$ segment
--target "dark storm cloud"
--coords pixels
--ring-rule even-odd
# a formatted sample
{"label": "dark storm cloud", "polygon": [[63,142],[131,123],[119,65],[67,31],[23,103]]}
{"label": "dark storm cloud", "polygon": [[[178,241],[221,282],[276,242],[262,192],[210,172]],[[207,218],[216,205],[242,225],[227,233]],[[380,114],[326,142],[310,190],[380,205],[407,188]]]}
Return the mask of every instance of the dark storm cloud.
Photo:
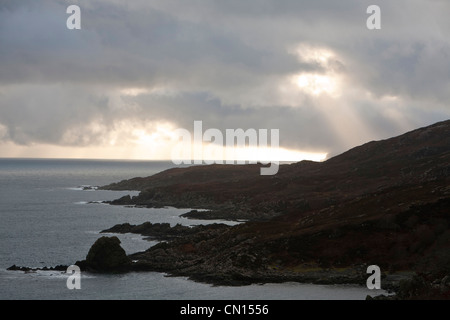
{"label": "dark storm cloud", "polygon": [[12,10],[1,10],[2,26],[0,33],[2,48],[1,82],[17,81],[24,82],[44,80],[49,81],[57,81],[141,84],[151,85],[156,81],[202,77],[210,66],[217,66],[217,70],[230,68],[242,68],[252,73],[253,76],[284,73],[300,67],[314,69],[314,66],[299,63],[294,57],[281,52],[282,60],[279,52],[254,47],[245,43],[233,34],[198,23],[187,21],[180,21],[169,12],[162,12],[157,9],[133,10],[120,5],[115,6],[104,2],[94,3],[82,11],[83,28],[81,32],[70,32],[65,27],[65,5],[43,0],[43,6],[21,7]]}
{"label": "dark storm cloud", "polygon": [[[290,0],[278,1],[261,0],[249,1],[118,1],[70,1],[81,6],[82,30],[70,31],[66,27],[68,1],[0,1],[0,123],[4,138],[19,144],[40,143],[79,145],[101,144],[120,121],[128,119],[145,125],[146,121],[169,121],[181,127],[190,128],[194,120],[203,120],[206,127],[220,128],[280,128],[282,146],[335,153],[362,141],[349,139],[337,132],[365,127],[367,135],[352,134],[362,140],[369,136],[373,139],[383,138],[448,117],[450,112],[446,104],[450,96],[450,23],[444,12],[450,12],[450,4],[444,1],[377,1],[382,9],[382,29],[373,32],[366,29],[366,9],[370,1],[337,1],[331,0],[309,1]],[[332,74],[343,78],[340,96],[334,100],[294,93],[287,98],[280,93],[290,77],[299,73]],[[301,59],[292,52],[299,44],[328,49],[335,55],[326,65],[314,60]],[[147,88],[138,96],[122,94],[126,88]],[[171,94],[151,94],[154,88],[169,90]],[[397,99],[386,104],[385,97]],[[91,125],[96,123],[98,128],[93,130]]]}

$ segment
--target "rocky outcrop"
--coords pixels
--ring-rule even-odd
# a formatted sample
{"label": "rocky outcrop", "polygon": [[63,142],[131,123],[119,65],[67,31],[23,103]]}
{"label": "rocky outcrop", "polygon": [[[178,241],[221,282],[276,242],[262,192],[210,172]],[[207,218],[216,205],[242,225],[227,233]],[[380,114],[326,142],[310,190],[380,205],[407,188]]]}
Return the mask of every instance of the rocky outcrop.
{"label": "rocky outcrop", "polygon": [[450,276],[446,275],[441,278],[431,274],[415,274],[411,278],[402,280],[395,286],[395,294],[387,296],[383,295],[372,297],[367,296],[366,300],[431,300],[450,300]]}
{"label": "rocky outcrop", "polygon": [[35,268],[31,267],[21,266],[12,265],[11,267],[7,268],[7,270],[12,271],[34,272],[39,271],[63,271],[65,272],[67,270],[68,266],[64,265],[58,265],[54,267],[49,267],[43,266],[45,267]]}
{"label": "rocky outcrop", "polygon": [[130,259],[126,254],[125,250],[120,245],[120,240],[116,236],[112,237],[102,237],[96,240],[90,249],[87,255],[86,260],[78,263],[83,269],[99,272],[115,272],[125,270],[128,268],[131,263]]}
{"label": "rocky outcrop", "polygon": [[128,223],[120,224],[116,225],[111,228],[101,231],[101,233],[135,233],[147,237],[148,240],[174,240],[174,239],[196,234],[206,230],[224,230],[228,228],[228,226],[224,224],[220,224],[200,225],[191,227],[178,224],[172,227],[171,227],[169,223],[157,223],[153,224],[149,222],[138,225],[132,225]]}

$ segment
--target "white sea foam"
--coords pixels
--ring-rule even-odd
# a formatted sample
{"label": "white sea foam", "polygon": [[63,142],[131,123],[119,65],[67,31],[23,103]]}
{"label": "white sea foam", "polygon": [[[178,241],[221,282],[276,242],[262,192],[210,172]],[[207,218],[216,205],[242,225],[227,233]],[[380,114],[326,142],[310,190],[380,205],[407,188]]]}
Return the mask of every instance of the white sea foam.
{"label": "white sea foam", "polygon": [[88,204],[88,202],[86,201],[77,201],[79,202],[74,202],[74,204],[81,205]]}
{"label": "white sea foam", "polygon": [[80,185],[82,186],[73,187],[69,187],[67,188],[68,190],[81,191],[94,191],[98,190],[99,187],[98,186],[86,185]]}

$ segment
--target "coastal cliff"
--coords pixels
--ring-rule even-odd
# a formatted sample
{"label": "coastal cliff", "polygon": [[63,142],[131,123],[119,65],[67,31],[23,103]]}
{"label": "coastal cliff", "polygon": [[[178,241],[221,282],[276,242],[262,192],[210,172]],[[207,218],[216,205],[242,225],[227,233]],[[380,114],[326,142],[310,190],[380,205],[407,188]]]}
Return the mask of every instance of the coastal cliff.
{"label": "coastal cliff", "polygon": [[[437,282],[450,274],[450,121],[445,121],[386,140],[369,142],[321,163],[307,161],[281,166],[276,176],[259,176],[259,165],[238,166],[222,165],[198,166],[168,170],[150,177],[127,180],[102,188],[114,190],[131,189],[141,191],[140,196],[118,200],[112,204],[151,206],[171,205],[181,207],[211,209],[204,212],[194,212],[192,216],[205,218],[248,219],[248,222],[235,226],[218,228],[206,227],[151,247],[147,251],[131,255],[134,269],[161,271],[176,275],[183,275],[202,281],[224,284],[295,280],[318,283],[366,283],[365,266],[373,264],[379,265],[385,276],[406,272],[422,275],[431,282]],[[443,296],[449,295],[444,286]]]}

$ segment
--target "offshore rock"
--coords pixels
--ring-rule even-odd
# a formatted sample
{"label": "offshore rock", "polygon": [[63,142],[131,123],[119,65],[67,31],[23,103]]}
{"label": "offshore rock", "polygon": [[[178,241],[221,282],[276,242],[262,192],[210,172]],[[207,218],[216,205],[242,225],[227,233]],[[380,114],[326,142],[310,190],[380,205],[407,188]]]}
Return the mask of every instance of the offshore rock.
{"label": "offshore rock", "polygon": [[99,272],[115,272],[123,270],[132,262],[127,256],[125,251],[120,245],[120,240],[116,237],[105,237],[105,236],[96,240],[90,249],[87,255],[86,260],[81,263],[84,268]]}

